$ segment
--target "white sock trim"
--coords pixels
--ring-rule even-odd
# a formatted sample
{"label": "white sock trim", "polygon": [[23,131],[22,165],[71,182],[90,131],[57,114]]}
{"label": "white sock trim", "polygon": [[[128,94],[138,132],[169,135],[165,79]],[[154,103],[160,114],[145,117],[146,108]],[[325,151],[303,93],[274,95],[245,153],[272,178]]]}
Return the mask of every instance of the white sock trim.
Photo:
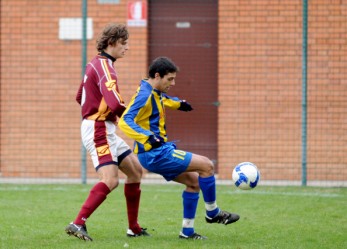
{"label": "white sock trim", "polygon": [[215,202],[207,203],[205,203],[205,207],[207,211],[212,211],[216,209],[217,208],[218,208],[216,201]]}
{"label": "white sock trim", "polygon": [[190,219],[184,218],[182,222],[182,227],[185,228],[194,228],[194,220],[196,219]]}

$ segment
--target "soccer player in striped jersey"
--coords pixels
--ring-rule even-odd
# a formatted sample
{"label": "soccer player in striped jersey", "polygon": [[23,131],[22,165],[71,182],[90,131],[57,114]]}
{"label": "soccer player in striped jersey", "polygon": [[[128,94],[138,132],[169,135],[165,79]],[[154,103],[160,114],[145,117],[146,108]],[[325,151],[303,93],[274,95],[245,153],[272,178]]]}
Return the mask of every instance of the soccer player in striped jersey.
{"label": "soccer player in striped jersey", "polygon": [[206,212],[205,220],[209,223],[219,223],[227,225],[231,223],[235,222],[239,219],[239,215],[224,211],[219,208],[216,201],[216,184],[214,174],[214,165],[207,157],[176,149],[176,143],[168,141],[166,130],[165,117],[165,108],[184,111],[192,111],[193,109],[189,103],[176,97],[171,97],[166,94],[175,84],[178,68],[169,58],[163,57],[157,57],[149,67],[148,78],[141,81],[136,93],[132,98],[128,106],[119,121],[118,127],[127,135],[135,140],[134,152],[137,154],[142,166],[151,172],[162,175],[168,181],[172,180],[187,186],[182,194],[183,202],[183,216],[182,229],[178,238],[185,239],[207,239],[194,231],[194,222],[200,191],[201,190],[205,204]]}
{"label": "soccer player in striped jersey", "polygon": [[94,166],[100,181],[91,189],[88,197],[82,206],[75,220],[65,228],[66,233],[77,237],[84,240],[92,241],[92,238],[88,235],[85,223],[87,219],[99,206],[106,198],[107,195],[118,186],[119,182],[118,170],[120,170],[127,176],[124,187],[124,194],[126,199],[128,222],[127,236],[131,237],[144,236],[149,236],[145,229],[138,224],[138,215],[141,191],[140,187],[140,183],[142,175],[142,168],[137,158],[123,139],[116,135],[116,127],[117,117],[121,116],[126,107],[119,92],[117,73],[114,66],[116,60],[124,57],[128,49],[128,40],[129,34],[126,25],[113,23],[106,26],[101,33],[97,42],[97,49],[99,53],[87,64],[85,74],[78,91],[76,98],[77,102],[81,105],[83,119],[81,125],[81,134],[83,143],[90,155]]}

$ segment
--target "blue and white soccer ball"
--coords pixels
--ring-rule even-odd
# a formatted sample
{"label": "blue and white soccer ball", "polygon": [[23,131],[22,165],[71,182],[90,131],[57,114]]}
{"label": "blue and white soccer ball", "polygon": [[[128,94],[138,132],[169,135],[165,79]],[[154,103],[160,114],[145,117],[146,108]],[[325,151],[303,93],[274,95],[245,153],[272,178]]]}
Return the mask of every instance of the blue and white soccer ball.
{"label": "blue and white soccer ball", "polygon": [[260,173],[256,165],[250,162],[242,162],[235,167],[232,173],[232,178],[233,182],[237,188],[244,190],[248,190],[252,189],[256,187],[260,179]]}

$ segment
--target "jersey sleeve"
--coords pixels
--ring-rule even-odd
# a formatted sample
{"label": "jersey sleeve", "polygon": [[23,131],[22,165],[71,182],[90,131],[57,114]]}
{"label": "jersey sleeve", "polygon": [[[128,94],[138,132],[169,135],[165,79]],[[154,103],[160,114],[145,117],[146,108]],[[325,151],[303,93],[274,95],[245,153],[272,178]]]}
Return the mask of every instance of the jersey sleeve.
{"label": "jersey sleeve", "polygon": [[111,67],[107,62],[107,60],[101,60],[102,67],[103,71],[105,74],[100,83],[100,87],[106,103],[113,113],[120,117],[126,108],[126,106],[119,92],[118,85],[118,80],[116,75],[114,71]]}
{"label": "jersey sleeve", "polygon": [[163,94],[163,102],[164,106],[170,109],[177,110],[180,106],[181,104],[181,100],[179,98],[175,97],[171,97],[167,95]]}
{"label": "jersey sleeve", "polygon": [[[151,94],[144,91],[140,87],[135,95],[134,95],[125,111],[121,117],[119,121],[118,126],[127,136],[144,145],[147,141],[149,136],[153,134],[150,130],[149,124],[142,121],[147,119],[146,114],[148,112],[147,108],[151,108],[146,104],[150,99]],[[143,124],[140,127],[139,123]],[[141,118],[143,120],[138,120]]]}
{"label": "jersey sleeve", "polygon": [[83,83],[82,81],[77,92],[76,97],[76,101],[79,102],[77,103],[81,105],[82,99],[83,84]]}

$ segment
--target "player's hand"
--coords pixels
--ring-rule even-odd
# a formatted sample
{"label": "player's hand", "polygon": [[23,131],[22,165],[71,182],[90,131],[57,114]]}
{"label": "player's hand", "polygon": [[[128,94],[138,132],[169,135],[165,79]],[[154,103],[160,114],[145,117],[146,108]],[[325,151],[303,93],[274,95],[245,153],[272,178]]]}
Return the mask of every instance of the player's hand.
{"label": "player's hand", "polygon": [[187,100],[182,100],[179,108],[178,109],[178,110],[185,111],[185,112],[192,111],[193,109],[191,105],[187,102],[185,101]]}
{"label": "player's hand", "polygon": [[153,148],[157,148],[161,146],[163,142],[162,140],[154,135],[150,135],[147,141],[152,147]]}
{"label": "player's hand", "polygon": [[117,110],[116,108],[115,114],[120,118],[124,112],[126,108],[126,105],[122,102],[119,106],[118,104]]}

